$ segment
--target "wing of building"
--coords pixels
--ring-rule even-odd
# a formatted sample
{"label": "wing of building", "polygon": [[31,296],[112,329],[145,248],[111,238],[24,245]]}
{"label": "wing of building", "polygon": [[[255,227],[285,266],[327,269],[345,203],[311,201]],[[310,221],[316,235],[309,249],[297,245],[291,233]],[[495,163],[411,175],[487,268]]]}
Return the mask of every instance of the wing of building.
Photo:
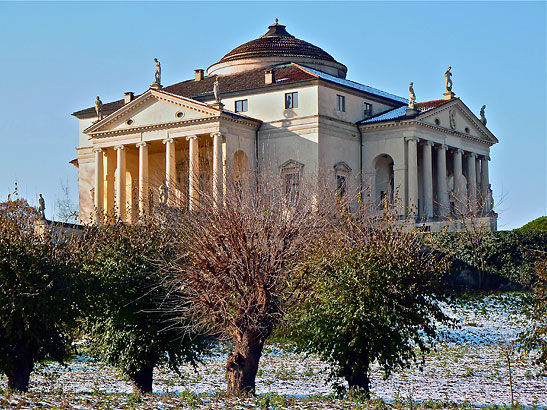
{"label": "wing of building", "polygon": [[285,26],[275,22],[263,36],[237,47],[206,70],[196,70],[194,79],[162,87],[157,80],[143,94],[126,93],[122,99],[74,112],[79,121],[79,145],[75,164],[79,169],[79,205],[81,221],[90,222],[95,210],[108,211],[115,210],[129,219],[128,209],[145,209],[151,198],[160,201],[166,198],[194,198],[206,186],[221,193],[226,169],[234,170],[233,177],[237,178],[258,167],[287,175],[285,179],[294,191],[304,178],[328,177],[336,188],[350,179],[356,179],[373,202],[396,201],[401,217],[413,218],[427,229],[438,230],[449,223],[458,207],[474,208],[490,229],[497,229],[488,173],[490,147],[498,141],[481,120],[452,92],[445,92],[443,99],[416,103],[410,109],[408,99],[346,79],[347,68],[322,49],[289,34]]}

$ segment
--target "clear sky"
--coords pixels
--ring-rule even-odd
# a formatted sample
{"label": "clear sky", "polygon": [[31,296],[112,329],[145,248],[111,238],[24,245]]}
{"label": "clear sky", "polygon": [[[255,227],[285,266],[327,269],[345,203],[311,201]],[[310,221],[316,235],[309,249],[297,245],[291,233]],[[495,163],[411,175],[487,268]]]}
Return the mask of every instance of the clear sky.
{"label": "clear sky", "polygon": [[76,157],[78,121],[70,115],[73,111],[92,106],[97,95],[105,102],[122,98],[124,91],[144,92],[154,79],[154,56],[162,62],[162,82],[166,85],[192,78],[194,69],[208,67],[236,46],[263,35],[276,17],[295,36],[321,47],[347,66],[349,79],[406,97],[408,82],[413,81],[418,102],[442,98],[446,66],[452,65],[454,91],[476,114],[485,103],[489,128],[500,141],[491,151],[490,173],[501,229],[511,229],[546,213],[547,157],[546,2],[199,2],[166,2],[12,3],[0,2],[0,200],[6,199],[17,181],[20,194],[36,205],[38,192],[45,196],[48,218],[54,215],[56,199],[63,198],[61,184],[68,184],[72,200],[77,203],[77,169],[67,163]]}

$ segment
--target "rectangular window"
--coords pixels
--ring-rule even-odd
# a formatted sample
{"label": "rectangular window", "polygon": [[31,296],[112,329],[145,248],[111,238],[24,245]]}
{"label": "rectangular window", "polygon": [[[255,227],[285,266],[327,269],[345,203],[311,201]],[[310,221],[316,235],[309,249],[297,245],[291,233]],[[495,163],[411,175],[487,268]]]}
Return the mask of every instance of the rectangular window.
{"label": "rectangular window", "polygon": [[339,95],[337,95],[337,110],[343,112],[345,112],[345,96]]}
{"label": "rectangular window", "polygon": [[290,93],[286,93],[285,96],[285,109],[297,108],[298,106],[298,92],[292,92]]}
{"label": "rectangular window", "polygon": [[294,203],[297,201],[299,188],[299,173],[295,172],[294,174],[293,172],[285,174],[285,193],[288,197],[290,203]]}
{"label": "rectangular window", "polygon": [[235,103],[235,111],[236,113],[241,112],[247,112],[248,110],[248,100],[246,99],[242,100],[236,100]]}
{"label": "rectangular window", "polygon": [[337,192],[339,196],[340,197],[344,197],[346,192],[346,176],[344,175],[336,175],[337,188]]}
{"label": "rectangular window", "polygon": [[370,103],[364,102],[364,116],[371,116],[372,114],[372,105]]}

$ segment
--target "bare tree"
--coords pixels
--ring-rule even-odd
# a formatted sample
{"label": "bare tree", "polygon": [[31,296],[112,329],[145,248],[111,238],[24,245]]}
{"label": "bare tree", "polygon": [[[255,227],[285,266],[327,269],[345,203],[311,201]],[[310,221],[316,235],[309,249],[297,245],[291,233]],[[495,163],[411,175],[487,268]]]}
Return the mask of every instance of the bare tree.
{"label": "bare tree", "polygon": [[[264,343],[276,325],[282,320],[285,308],[295,302],[310,276],[299,264],[299,258],[321,229],[320,209],[325,206],[318,206],[318,191],[302,181],[297,185],[282,176],[261,172],[254,175],[227,176],[222,199],[205,189],[199,191],[199,198],[189,198],[193,206],[191,211],[181,213],[179,208],[166,212],[170,226],[177,230],[178,254],[190,256],[179,264],[175,261],[166,267],[176,289],[185,291],[184,304],[175,307],[184,318],[188,318],[201,329],[235,341],[235,351],[228,356],[227,367],[227,393],[254,392],[256,375]],[[336,197],[332,190],[329,197]]]}

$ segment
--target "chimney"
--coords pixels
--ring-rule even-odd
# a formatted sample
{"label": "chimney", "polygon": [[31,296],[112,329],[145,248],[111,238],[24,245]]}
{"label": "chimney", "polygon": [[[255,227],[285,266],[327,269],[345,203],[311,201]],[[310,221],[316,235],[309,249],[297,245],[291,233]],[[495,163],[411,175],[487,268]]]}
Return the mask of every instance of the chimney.
{"label": "chimney", "polygon": [[126,104],[130,102],[134,99],[134,93],[132,92],[125,92],[124,95],[124,104]]}
{"label": "chimney", "polygon": [[195,81],[200,81],[204,79],[204,70],[202,69],[196,69],[195,72]]}
{"label": "chimney", "polygon": [[269,69],[265,71],[265,84],[271,84],[275,82],[274,74],[274,70],[273,69]]}

